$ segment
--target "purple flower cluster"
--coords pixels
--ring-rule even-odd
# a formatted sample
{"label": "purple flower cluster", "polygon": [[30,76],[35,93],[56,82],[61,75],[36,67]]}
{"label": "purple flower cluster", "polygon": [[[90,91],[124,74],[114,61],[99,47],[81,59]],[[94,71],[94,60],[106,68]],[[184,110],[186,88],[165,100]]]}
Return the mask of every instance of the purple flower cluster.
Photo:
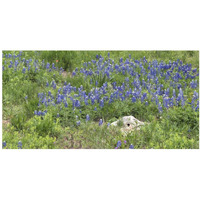
{"label": "purple flower cluster", "polygon": [[31,72],[37,73],[41,70],[39,69],[44,69],[49,73],[53,72],[58,71],[60,75],[64,70],[62,67],[60,68],[55,67],[55,65],[53,62],[51,66],[50,62],[45,64],[44,60],[41,62],[40,62],[36,59],[28,59],[22,58],[23,53],[21,50],[20,53],[16,55],[14,53],[13,55],[9,53],[10,54],[2,54],[2,57],[6,59],[4,60],[3,65],[3,71],[7,70],[11,68],[14,72],[19,71],[20,71],[24,74]]}
{"label": "purple flower cluster", "polygon": [[47,110],[43,111],[43,112],[39,110],[40,111],[35,110],[34,113],[35,115],[40,116],[44,116],[47,112]]}
{"label": "purple flower cluster", "polygon": [[22,149],[22,142],[20,140],[18,143],[18,149]]}
{"label": "purple flower cluster", "polygon": [[5,141],[2,143],[2,147],[5,148],[7,144],[6,145],[6,141]]}
{"label": "purple flower cluster", "polygon": [[[116,101],[122,101],[129,100],[133,103],[140,102],[146,106],[148,106],[153,102],[157,107],[159,112],[162,113],[164,109],[168,109],[175,106],[180,106],[184,107],[188,101],[188,96],[183,94],[187,83],[183,81],[191,78],[190,87],[195,90],[198,86],[198,80],[195,78],[198,77],[197,69],[192,69],[191,65],[185,65],[179,60],[173,62],[169,61],[169,63],[159,62],[156,60],[149,62],[144,58],[140,60],[136,60],[130,56],[125,61],[121,58],[119,63],[115,63],[114,60],[110,59],[110,53],[109,57],[106,61],[102,56],[97,55],[95,60],[90,61],[92,62],[85,62],[80,69],[76,68],[72,76],[82,76],[90,81],[92,89],[87,93],[82,86],[78,87],[73,86],[69,83],[65,82],[63,87],[57,88],[55,80],[45,85],[50,88],[48,94],[44,93],[38,94],[39,100],[39,105],[45,105],[45,107],[52,106],[59,106],[64,105],[65,108],[74,110],[77,109],[81,109],[86,106],[94,106],[93,109],[97,111],[97,108],[103,109],[107,105],[114,103]],[[111,81],[115,74],[119,74],[124,77],[124,82],[118,85],[116,81]],[[197,104],[198,98],[195,97],[191,103],[193,107],[195,103],[195,110],[199,110]],[[99,81],[100,83],[99,77],[104,78],[105,82],[100,86]],[[170,84],[167,88],[163,84],[163,79]],[[108,81],[111,82],[112,88],[111,90],[108,86]],[[50,70],[50,65],[48,62],[45,67]],[[51,88],[57,92],[58,93],[52,92]],[[52,64],[52,68],[55,69],[54,64]]]}
{"label": "purple flower cluster", "polygon": [[[115,148],[115,149],[119,149],[122,145],[122,142],[119,140],[117,143],[116,147]],[[133,147],[132,143],[129,147],[129,149],[134,149],[134,145]],[[127,143],[126,139],[124,142],[125,146]]]}

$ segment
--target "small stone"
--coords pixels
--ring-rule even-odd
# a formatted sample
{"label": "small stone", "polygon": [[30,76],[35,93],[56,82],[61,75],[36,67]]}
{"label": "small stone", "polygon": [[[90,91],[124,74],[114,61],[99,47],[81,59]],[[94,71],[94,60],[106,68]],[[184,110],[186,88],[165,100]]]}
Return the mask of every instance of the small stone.
{"label": "small stone", "polygon": [[126,135],[131,131],[133,130],[137,130],[137,131],[141,129],[139,128],[143,125],[145,125],[145,123],[140,121],[134,117],[132,116],[125,116],[120,119],[112,123],[111,122],[111,126],[117,126],[120,121],[124,124],[123,125],[121,129],[121,130],[125,136]]}

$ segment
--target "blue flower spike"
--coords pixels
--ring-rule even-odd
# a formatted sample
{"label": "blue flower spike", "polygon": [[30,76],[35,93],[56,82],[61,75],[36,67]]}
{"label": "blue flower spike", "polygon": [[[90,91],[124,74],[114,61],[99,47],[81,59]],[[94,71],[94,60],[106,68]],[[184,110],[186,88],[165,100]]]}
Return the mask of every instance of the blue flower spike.
{"label": "blue flower spike", "polygon": [[88,113],[86,116],[86,121],[89,121],[90,119],[90,117]]}
{"label": "blue flower spike", "polygon": [[3,144],[3,148],[7,147],[6,146],[6,141],[4,141]]}
{"label": "blue flower spike", "polygon": [[22,149],[22,142],[20,140],[18,143],[18,149]]}
{"label": "blue flower spike", "polygon": [[99,125],[100,127],[103,123],[103,120],[101,118],[99,121]]}

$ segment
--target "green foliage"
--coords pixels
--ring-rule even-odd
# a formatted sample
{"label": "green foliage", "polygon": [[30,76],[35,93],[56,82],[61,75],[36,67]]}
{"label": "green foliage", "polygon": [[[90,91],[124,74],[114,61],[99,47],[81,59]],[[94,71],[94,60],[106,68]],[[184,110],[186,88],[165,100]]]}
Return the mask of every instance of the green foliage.
{"label": "green foliage", "polygon": [[59,119],[54,119],[51,115],[47,113],[46,115],[41,117],[39,116],[35,116],[33,117],[24,124],[24,128],[32,133],[35,132],[39,133],[37,134],[44,137],[47,135],[51,136],[52,137],[56,137],[61,133],[62,129],[60,125],[59,124]]}
{"label": "green foliage", "polygon": [[32,132],[30,133],[27,129],[24,133],[16,131],[14,127],[9,127],[9,129],[8,129],[3,132],[3,136],[2,141],[5,141],[7,145],[6,146],[7,149],[17,149],[18,147],[18,142],[21,141],[22,143],[22,149],[51,149],[55,148],[55,144],[56,138],[51,137],[48,135],[47,135],[44,137],[40,136],[37,132]]}
{"label": "green foliage", "polygon": [[[121,134],[121,133],[119,129],[113,128],[114,127],[108,128],[105,124],[101,126],[100,126],[96,123],[88,123],[82,125],[77,129],[73,132],[73,139],[75,146],[72,148],[76,148],[95,149],[113,149],[113,148],[116,144],[118,136],[119,138]],[[77,145],[75,144],[79,144],[79,148]]]}

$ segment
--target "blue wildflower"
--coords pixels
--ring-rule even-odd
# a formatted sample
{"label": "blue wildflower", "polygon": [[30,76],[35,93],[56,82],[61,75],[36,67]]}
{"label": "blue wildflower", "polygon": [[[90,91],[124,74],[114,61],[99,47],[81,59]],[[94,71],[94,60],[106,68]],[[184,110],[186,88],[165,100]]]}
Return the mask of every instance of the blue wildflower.
{"label": "blue wildflower", "polygon": [[158,109],[161,114],[162,112],[162,107],[160,102],[158,105]]}
{"label": "blue wildflower", "polygon": [[103,108],[104,106],[104,100],[102,98],[100,101],[100,107]]}
{"label": "blue wildflower", "polygon": [[22,73],[25,73],[26,72],[26,68],[23,68]]}
{"label": "blue wildflower", "polygon": [[81,120],[77,121],[77,126],[80,126],[81,121],[80,123],[80,121]]}
{"label": "blue wildflower", "polygon": [[3,148],[6,147],[6,141],[4,141],[3,144]]}
{"label": "blue wildflower", "polygon": [[68,107],[68,105],[66,101],[64,106],[67,107]]}
{"label": "blue wildflower", "polygon": [[198,111],[199,109],[199,101],[197,101],[197,105],[195,109],[195,111]]}
{"label": "blue wildflower", "polygon": [[74,70],[72,73],[72,77],[73,77],[77,74],[76,73]]}
{"label": "blue wildflower", "polygon": [[120,148],[122,143],[120,142],[122,141],[118,141],[117,143],[117,147]]}
{"label": "blue wildflower", "polygon": [[103,123],[103,120],[101,118],[99,121],[99,125],[100,127]]}
{"label": "blue wildflower", "polygon": [[131,144],[129,148],[130,149],[134,149],[134,145]]}
{"label": "blue wildflower", "polygon": [[126,77],[125,80],[127,82],[129,82],[129,77]]}
{"label": "blue wildflower", "polygon": [[90,119],[90,117],[88,113],[86,116],[86,121],[89,121]]}
{"label": "blue wildflower", "polygon": [[53,86],[53,89],[56,89],[56,82]]}
{"label": "blue wildflower", "polygon": [[133,103],[136,102],[136,98],[134,97],[132,97],[132,101]]}
{"label": "blue wildflower", "polygon": [[22,149],[22,142],[20,140],[18,143],[18,149]]}

